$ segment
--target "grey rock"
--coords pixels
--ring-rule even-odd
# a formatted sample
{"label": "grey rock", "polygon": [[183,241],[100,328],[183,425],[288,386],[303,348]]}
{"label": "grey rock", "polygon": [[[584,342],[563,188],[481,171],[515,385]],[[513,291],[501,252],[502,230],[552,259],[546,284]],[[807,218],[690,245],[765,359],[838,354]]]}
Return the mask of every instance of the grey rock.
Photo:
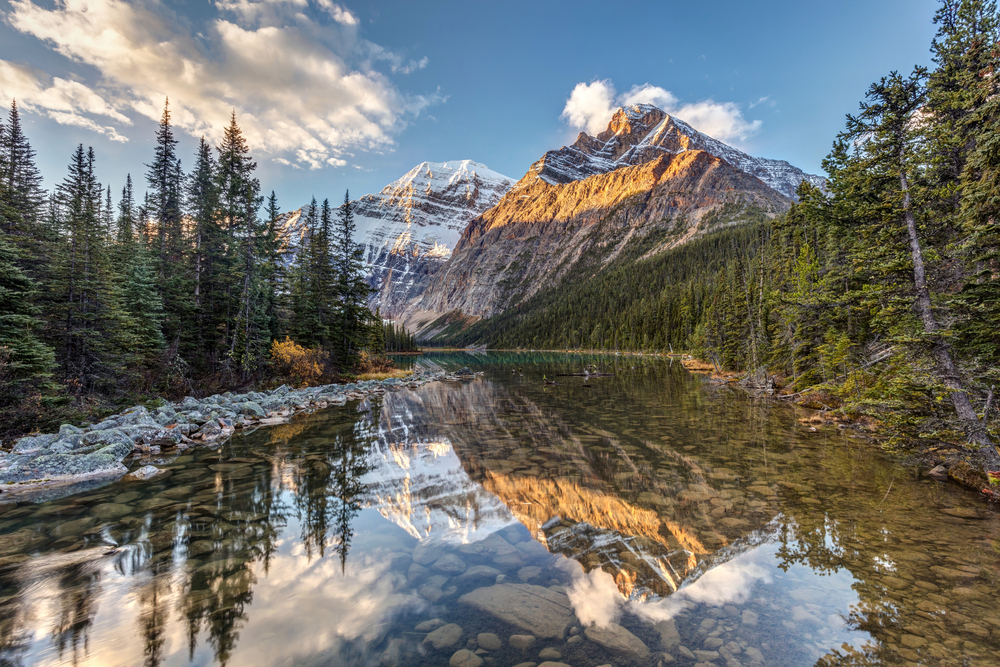
{"label": "grey rock", "polygon": [[480,667],[483,663],[483,659],[468,649],[461,649],[452,655],[449,662],[449,667]]}
{"label": "grey rock", "polygon": [[266,417],[266,411],[256,402],[249,401],[240,404],[240,413],[257,418],[262,418]]}
{"label": "grey rock", "polygon": [[422,643],[431,645],[435,649],[439,650],[451,647],[458,643],[461,637],[463,631],[461,627],[456,624],[452,623],[443,626],[433,631],[426,636]]}
{"label": "grey rock", "polygon": [[668,650],[680,644],[681,639],[676,627],[674,619],[667,620],[655,623],[653,627],[659,633],[662,647]]}
{"label": "grey rock", "polygon": [[466,564],[454,554],[446,554],[433,563],[432,567],[433,569],[450,574],[458,574],[466,571]]}
{"label": "grey rock", "polygon": [[522,651],[527,651],[535,644],[536,638],[532,635],[511,635],[508,643],[513,647]]}
{"label": "grey rock", "polygon": [[23,455],[34,454],[44,450],[52,443],[58,439],[58,435],[51,434],[46,435],[30,436],[19,439],[11,452],[18,455]]}
{"label": "grey rock", "polygon": [[559,651],[552,647],[546,647],[541,650],[538,657],[543,661],[548,660],[558,660],[563,656]]}
{"label": "grey rock", "polygon": [[750,610],[744,610],[742,613],[742,625],[749,627],[756,627],[758,623],[759,619],[758,614]]}
{"label": "grey rock", "polygon": [[166,471],[150,465],[146,465],[132,472],[125,476],[128,479],[139,481],[145,481]]}
{"label": "grey rock", "polygon": [[83,433],[82,429],[72,425],[68,424],[62,424],[59,430],[59,435],[78,435]]}
{"label": "grey rock", "polygon": [[467,568],[459,578],[463,581],[478,578],[495,580],[497,576],[502,576],[501,572],[495,568],[484,565],[478,565]]}
{"label": "grey rock", "polygon": [[412,557],[415,563],[422,565],[430,565],[444,556],[445,552],[442,547],[423,542],[417,544],[412,553]]}
{"label": "grey rock", "polygon": [[489,651],[495,651],[500,649],[502,645],[500,638],[495,633],[480,633],[477,637],[478,646]]}
{"label": "grey rock", "polygon": [[430,632],[439,628],[447,624],[443,620],[437,618],[422,622],[415,627],[416,632]]}
{"label": "grey rock", "polygon": [[644,642],[619,624],[611,623],[604,627],[593,625],[589,626],[584,632],[585,636],[590,640],[612,651],[624,653],[639,659],[645,659],[649,654],[649,650]]}
{"label": "grey rock", "polygon": [[544,587],[525,584],[511,584],[506,583],[487,587],[479,588],[460,597],[459,602],[475,608],[540,637],[547,638],[562,638],[575,620],[571,605],[567,596]]}

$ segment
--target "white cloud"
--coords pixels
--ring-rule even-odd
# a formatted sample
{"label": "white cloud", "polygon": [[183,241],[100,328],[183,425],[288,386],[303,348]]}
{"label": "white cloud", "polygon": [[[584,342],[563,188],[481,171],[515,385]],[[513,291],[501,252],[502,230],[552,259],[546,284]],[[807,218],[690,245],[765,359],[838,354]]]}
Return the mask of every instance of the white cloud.
{"label": "white cloud", "polygon": [[615,108],[613,103],[615,92],[613,85],[610,80],[598,80],[589,84],[579,83],[573,89],[561,115],[573,127],[579,128],[592,135],[597,134],[604,130],[613,113]]}
{"label": "white cloud", "polygon": [[395,135],[427,107],[442,100],[439,94],[405,95],[371,63],[386,62],[392,71],[403,73],[426,66],[427,60],[411,61],[358,37],[356,15],[329,0],[313,0],[313,12],[325,11],[334,21],[308,18],[309,0],[215,0],[219,15],[197,30],[173,20],[163,4],[154,0],[56,0],[55,6],[41,6],[29,0],[12,0],[5,20],[18,31],[36,37],[73,62],[97,69],[100,79],[90,84],[96,98],[117,101],[106,110],[75,108],[75,114],[103,114],[121,125],[128,124],[128,111],[159,121],[165,97],[170,97],[173,124],[192,135],[219,139],[233,109],[252,149],[295,160],[308,168],[346,163],[338,156],[348,146],[373,151],[392,150]]}
{"label": "white cloud", "polygon": [[319,6],[323,8],[336,22],[346,26],[355,26],[359,24],[359,20],[350,11],[339,5],[328,0],[318,0]]}
{"label": "white cloud", "polygon": [[95,91],[80,82],[54,77],[24,65],[0,60],[0,97],[17,100],[22,110],[46,115],[61,124],[80,127],[106,135],[114,141],[127,142],[127,138],[118,133],[114,127],[99,124],[87,115],[103,116],[129,126],[131,121],[117,110]]}
{"label": "white cloud", "polygon": [[685,121],[703,133],[725,142],[738,143],[757,133],[762,125],[760,120],[748,121],[744,118],[740,106],[732,102],[719,103],[710,99],[695,103],[682,104],[671,92],[648,83],[633,87],[624,93],[618,95],[611,80],[598,80],[588,84],[580,83],[575,86],[568,99],[561,116],[573,127],[581,129],[592,135],[598,134],[605,129],[616,109],[625,105],[652,104],[669,114]]}
{"label": "white cloud", "polygon": [[601,628],[618,620],[624,601],[612,575],[597,567],[589,573],[579,572],[566,592],[578,618],[585,627],[595,623]]}

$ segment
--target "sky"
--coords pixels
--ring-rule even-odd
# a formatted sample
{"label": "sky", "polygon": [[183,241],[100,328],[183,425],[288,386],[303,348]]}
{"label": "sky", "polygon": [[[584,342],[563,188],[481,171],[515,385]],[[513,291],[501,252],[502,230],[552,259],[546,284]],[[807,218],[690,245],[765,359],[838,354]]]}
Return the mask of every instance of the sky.
{"label": "sky", "polygon": [[119,193],[129,172],[142,191],[146,163],[152,160],[154,133],[168,97],[183,164],[192,166],[199,137],[218,142],[233,110],[249,142],[264,192],[275,191],[282,209],[298,208],[313,196],[335,202],[379,190],[423,161],[474,160],[517,180],[546,151],[572,143],[579,131],[600,132],[617,105],[638,102],[654,103],[698,129],[756,156],[785,160],[816,174],[847,114],[856,111],[869,85],[890,72],[928,64],[936,0],[847,0],[819,3],[780,0],[625,3],[539,0],[502,2],[277,0],[0,0],[0,105],[16,99],[47,188],[62,180],[76,144],[95,147],[98,178]]}

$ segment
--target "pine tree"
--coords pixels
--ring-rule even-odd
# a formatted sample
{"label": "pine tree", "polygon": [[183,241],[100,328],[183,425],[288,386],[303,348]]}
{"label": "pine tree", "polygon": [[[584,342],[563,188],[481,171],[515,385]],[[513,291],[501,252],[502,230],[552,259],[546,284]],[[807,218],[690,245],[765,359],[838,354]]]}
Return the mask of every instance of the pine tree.
{"label": "pine tree", "polygon": [[156,234],[157,276],[164,307],[164,333],[173,346],[179,345],[181,336],[191,336],[187,325],[190,321],[190,290],[187,272],[183,264],[186,259],[184,234],[182,225],[183,213],[182,187],[183,177],[180,160],[176,152],[177,141],[173,134],[169,104],[167,99],[156,134],[156,143],[153,160],[147,167],[146,176],[151,209],[149,213],[155,222]]}
{"label": "pine tree", "polygon": [[8,200],[5,183],[0,183],[0,229],[0,286],[0,378],[1,394],[4,402],[19,394],[24,395],[23,385],[30,383],[37,388],[48,385],[54,365],[54,353],[52,348],[42,342],[38,336],[38,331],[42,326],[37,305],[38,288],[19,267],[20,251],[8,241],[9,217],[17,215],[11,206],[1,203]]}
{"label": "pine tree", "polygon": [[35,154],[23,132],[21,125],[19,111],[15,100],[11,104],[7,123],[4,132],[0,133],[0,165],[4,171],[0,175],[11,209],[8,213],[7,230],[21,235],[31,233],[45,198],[41,185],[42,178],[35,162]]}
{"label": "pine tree", "polygon": [[339,314],[337,325],[336,358],[342,368],[348,368],[353,364],[357,354],[363,349],[369,336],[369,327],[373,326],[373,316],[367,305],[370,289],[364,279],[363,268],[363,246],[354,242],[355,223],[354,218],[354,205],[349,198],[349,192],[345,192],[344,203],[339,207],[336,240],[336,265]]}
{"label": "pine tree", "polygon": [[50,302],[54,309],[47,317],[57,338],[57,357],[64,381],[71,385],[74,392],[92,392],[114,386],[116,369],[111,333],[119,328],[121,313],[114,298],[110,264],[98,214],[102,192],[94,176],[94,153],[80,145],[72,156],[68,175],[58,189],[60,209],[59,222],[61,243],[54,253],[54,280],[49,288],[54,292]]}

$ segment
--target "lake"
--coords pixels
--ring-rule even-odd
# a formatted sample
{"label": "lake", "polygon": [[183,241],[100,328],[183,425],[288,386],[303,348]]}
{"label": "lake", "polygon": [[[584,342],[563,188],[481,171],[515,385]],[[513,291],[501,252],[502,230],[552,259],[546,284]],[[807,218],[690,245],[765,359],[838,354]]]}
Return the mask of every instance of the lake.
{"label": "lake", "polygon": [[[895,465],[855,431],[801,423],[804,411],[709,384],[668,360],[620,356],[441,353],[403,359],[400,363],[482,371],[475,379],[431,384],[292,418],[289,423],[237,435],[223,445],[147,460],[169,471],[147,482],[119,482],[42,503],[0,503],[0,665],[211,665],[298,667],[329,665],[434,665],[511,667],[548,661],[577,667],[683,665],[996,665],[1000,639],[997,583],[1000,572],[1000,521],[975,494]],[[566,376],[589,368],[607,375]]]}

